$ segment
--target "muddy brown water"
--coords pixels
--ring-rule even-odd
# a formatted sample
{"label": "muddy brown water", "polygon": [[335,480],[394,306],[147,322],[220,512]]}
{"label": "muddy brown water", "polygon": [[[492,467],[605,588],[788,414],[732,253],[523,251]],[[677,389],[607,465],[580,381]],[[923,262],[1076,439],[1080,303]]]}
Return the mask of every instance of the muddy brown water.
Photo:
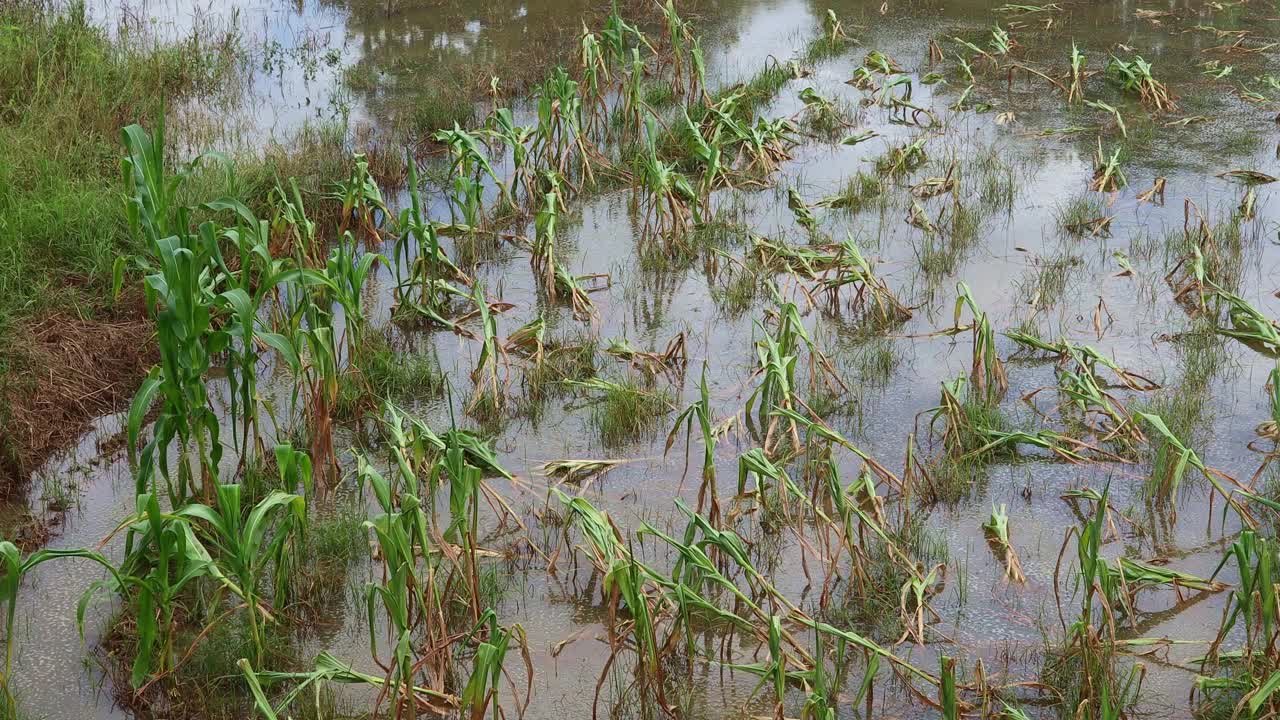
{"label": "muddy brown water", "polygon": [[[818,210],[823,229],[837,239],[853,235],[901,297],[918,308],[913,319],[880,341],[813,310],[805,320],[852,386],[855,403],[829,421],[890,467],[900,468],[908,434],[919,427],[926,452],[936,453],[920,415],[938,403],[939,383],[968,371],[969,339],[929,335],[950,325],[956,282],[966,282],[999,331],[1033,320],[1041,335],[1091,344],[1178,394],[1185,361],[1171,339],[1192,326],[1162,278],[1171,262],[1166,237],[1182,228],[1185,198],[1219,220],[1237,207],[1245,190],[1215,174],[1242,167],[1278,176],[1275,90],[1264,103],[1245,102],[1234,92],[1239,82],[1280,71],[1280,54],[1222,55],[1205,51],[1225,42],[1196,24],[1278,35],[1265,6],[1216,9],[1204,2],[1161,2],[1174,17],[1138,20],[1133,2],[1067,2],[1054,14],[1010,17],[986,2],[889,2],[882,16],[879,2],[831,2],[859,43],[787,84],[762,114],[788,117],[804,107],[797,94],[806,86],[856,107],[857,130],[875,130],[879,137],[852,147],[813,140],[797,148],[776,178],[781,191],[719,193],[718,202],[735,204],[755,233],[802,243],[784,191],[792,185],[810,202],[833,192],[892,145],[926,135],[930,161],[910,178],[944,175],[954,162],[975,184],[992,175],[1010,188],[1011,203],[990,209],[953,270],[930,278],[920,270],[926,235],[905,222],[910,200],[904,185],[856,214]],[[243,146],[291,136],[305,122],[379,123],[387,104],[413,97],[416,77],[518,55],[529,39],[575,35],[585,1],[391,3],[163,2],[89,7],[103,24],[141,23],[161,37],[235,21],[260,56],[240,98],[219,110],[231,142]],[[993,463],[964,501],[918,510],[946,555],[947,577],[926,647],[901,643],[895,651],[931,668],[940,652],[984,665],[1004,682],[1035,680],[1046,636],[1058,633],[1053,571],[1065,531],[1078,520],[1059,495],[1067,489],[1110,484],[1114,504],[1145,531],[1128,530],[1103,550],[1109,557],[1168,558],[1171,567],[1201,575],[1212,573],[1232,532],[1202,482],[1184,485],[1174,517],[1143,499],[1144,466],[1111,464],[1070,465],[1030,451],[1017,461]],[[690,369],[675,387],[681,406],[693,399],[704,360],[717,415],[740,413],[754,385],[755,340],[767,301],[735,314],[717,302],[721,282],[695,266],[654,271],[637,259],[639,225],[623,189],[572,203],[561,250],[576,273],[610,273],[611,288],[592,296],[599,314],[587,328],[561,307],[547,310],[556,334],[584,331],[658,350],[680,331],[689,339]],[[929,68],[926,46],[931,37],[975,39],[997,20],[1009,27],[1028,63],[1065,73],[1073,39],[1097,71],[1113,48],[1131,46],[1182,96],[1183,115],[1205,114],[1207,123],[1150,132],[1144,110],[1094,78],[1086,90],[1121,107],[1135,136],[1125,167],[1129,186],[1102,198],[1114,220],[1106,237],[1072,237],[1059,226],[1060,209],[1088,192],[1095,134],[1041,138],[1041,129],[1103,122],[1103,113],[1067,107],[1060,93],[1032,77],[986,78],[969,103],[990,103],[986,112],[948,110],[963,90],[951,52],[939,67]],[[538,418],[509,421],[494,440],[502,461],[522,482],[498,487],[528,516],[545,501],[541,463],[560,458],[633,458],[582,491],[624,528],[683,526],[671,499],[694,500],[694,476],[683,477],[685,441],[662,458],[668,415],[657,433],[622,447],[602,447],[589,404],[569,396],[551,399]],[[76,632],[76,602],[99,571],[85,562],[44,565],[26,584],[20,599],[14,686],[29,717],[108,718],[127,716],[92,656],[111,608],[95,607],[83,645]],[[529,718],[586,717],[607,646],[601,641],[604,605],[585,571],[554,576],[534,567],[502,571],[512,580],[497,613],[526,629],[536,671]],[[73,499],[50,547],[94,547],[131,511],[133,482],[123,457],[99,453],[98,442],[119,432],[120,417],[107,417],[70,452],[35,475],[30,503],[39,509],[55,494]],[[722,85],[753,75],[769,56],[788,61],[816,34],[828,4],[798,0],[728,0],[699,7],[711,78]],[[1215,342],[1205,413],[1192,443],[1207,464],[1248,480],[1263,458],[1248,447],[1269,412],[1264,386],[1274,360],[1223,337]],[[1241,294],[1270,317],[1279,317],[1280,216],[1267,185],[1257,187],[1257,217],[1243,223]],[[872,48],[893,57],[916,78],[914,102],[939,114],[944,130],[892,124],[887,110],[857,105],[867,94],[844,83]],[[1214,637],[1227,593],[1178,604],[1170,592],[1142,595],[1140,636],[1205,641]],[[693,679],[699,716],[728,718],[770,712],[752,677],[698,662]],[[501,337],[533,318],[539,301],[526,256],[513,250],[483,264],[478,276],[492,294],[516,306],[498,319]],[[1187,694],[1195,674],[1177,665],[1204,650],[1192,643],[1148,660],[1141,709],[1173,718],[1190,717]],[[351,605],[345,615],[303,642],[304,656],[324,649],[371,670],[362,610]],[[477,345],[452,335],[399,333],[398,340],[437,352],[457,397],[466,397]],[[1047,427],[1018,398],[1055,380],[1050,362],[1011,362],[1004,412],[1022,425]],[[981,528],[993,504],[1008,504],[1012,537],[1029,579],[1024,586],[1010,585]],[[784,532],[764,565],[791,598],[814,601],[794,539]],[[722,496],[732,495],[738,455],[756,445],[737,433],[716,448]],[[883,717],[930,717],[920,705],[889,689],[876,696]],[[896,360],[886,381],[863,377],[858,368],[869,348],[887,348]],[[1056,259],[1067,269],[1062,292],[1034,298],[1039,268]],[[388,321],[393,274],[384,269],[371,292],[374,323]],[[438,427],[449,415],[438,397],[404,402]],[[1137,200],[1158,176],[1169,179],[1164,206]],[[1232,77],[1214,81],[1199,64],[1213,58],[1235,66]],[[603,352],[596,360],[603,377],[618,377],[626,368]],[[358,90],[342,88],[338,80],[353,66],[367,79]],[[440,191],[427,190],[434,217],[449,217]],[[367,560],[352,570],[347,584],[356,588],[373,569]],[[949,84],[924,85],[918,80],[933,69],[947,74]],[[1136,273],[1120,277],[1116,251],[1126,254]],[[841,454],[846,481],[855,477],[860,464]],[[947,199],[920,201],[935,218]],[[509,668],[523,688],[519,660]],[[1101,338],[1093,319],[1103,304]],[[1017,349],[1001,337],[1002,356]],[[193,119],[209,110],[184,108]],[[286,391],[277,378],[267,390]]]}

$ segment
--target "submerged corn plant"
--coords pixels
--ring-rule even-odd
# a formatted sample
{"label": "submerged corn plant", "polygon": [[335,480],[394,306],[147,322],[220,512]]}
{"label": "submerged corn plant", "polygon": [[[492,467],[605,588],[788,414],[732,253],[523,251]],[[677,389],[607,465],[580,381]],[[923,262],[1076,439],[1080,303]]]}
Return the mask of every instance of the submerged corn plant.
{"label": "submerged corn plant", "polygon": [[707,382],[707,366],[704,362],[699,387],[699,397],[678,415],[665,440],[664,455],[669,452],[682,425],[685,429],[686,451],[685,462],[687,471],[689,444],[695,425],[701,434],[703,445],[703,459],[697,512],[702,513],[706,507],[714,523],[720,516],[719,502],[716,487],[715,458],[715,449],[720,430],[716,426],[711,405],[710,391]]}
{"label": "submerged corn plant", "polygon": [[[1275,577],[1278,557],[1274,540],[1247,529],[1231,544],[1215,572],[1215,576],[1232,560],[1240,575],[1240,583],[1232,592],[1218,632],[1206,655],[1193,662],[1200,667],[1193,692],[1200,696],[1204,711],[1209,712],[1214,704],[1234,707],[1233,716],[1254,719],[1274,715],[1279,707],[1280,669],[1275,649],[1280,639],[1280,614]],[[1223,647],[1230,642],[1239,642],[1239,649],[1227,650]]]}
{"label": "submerged corn plant", "polygon": [[1086,58],[1073,40],[1070,58],[1070,83],[1068,93],[1068,102],[1074,103],[1084,100],[1083,84],[1086,76]]}
{"label": "submerged corn plant", "polygon": [[[1172,503],[1176,503],[1182,482],[1189,468],[1198,471],[1231,508],[1235,510],[1242,522],[1253,527],[1256,522],[1247,507],[1242,504],[1231,487],[1239,484],[1225,472],[1206,466],[1198,454],[1177,437],[1160,416],[1150,413],[1137,413],[1137,415],[1155,430],[1160,441],[1176,459],[1163,477],[1153,477],[1156,493]],[[1211,504],[1214,496],[1210,495]]]}
{"label": "submerged corn plant", "polygon": [[1165,85],[1154,77],[1152,65],[1140,56],[1136,56],[1128,62],[1113,55],[1107,67],[1108,77],[1126,91],[1138,95],[1142,102],[1159,111],[1169,112],[1177,110],[1176,98]]}
{"label": "submerged corn plant", "polygon": [[480,325],[480,342],[479,355],[470,376],[473,386],[473,393],[466,409],[467,413],[486,421],[499,419],[505,405],[505,395],[499,373],[499,362],[504,357],[497,333],[497,320],[484,293],[483,285],[477,283],[473,288],[471,299]]}
{"label": "submerged corn plant", "polygon": [[[512,164],[512,173],[506,185],[510,201],[515,202],[522,188],[526,194],[530,193],[534,174],[530,156],[530,146],[535,136],[535,128],[530,126],[521,126],[516,124],[512,111],[508,108],[498,108],[487,119],[486,125],[489,136],[501,143],[511,152]],[[411,159],[410,166],[414,165]]]}
{"label": "submerged corn plant", "polygon": [[453,190],[450,207],[452,221],[455,226],[460,224],[468,230],[480,228],[484,221],[484,178],[488,177],[498,186],[504,199],[510,200],[508,188],[497,176],[487,157],[484,147],[479,137],[463,129],[455,122],[453,129],[437,131],[432,139],[448,147],[451,159],[450,172],[453,179]]}
{"label": "submerged corn plant", "polygon": [[1014,583],[1023,583],[1027,580],[1018,556],[1012,545],[1009,532],[1009,518],[1004,504],[997,506],[993,505],[990,518],[983,526],[991,542],[1003,555],[1006,577]]}
{"label": "submerged corn plant", "polygon": [[[1109,571],[1108,561],[1101,554],[1109,501],[1109,486],[1098,497],[1094,515],[1068,531],[1059,563],[1066,550],[1065,546],[1074,537],[1076,541],[1077,572],[1075,585],[1080,601],[1080,614],[1068,627],[1063,620],[1065,635],[1062,648],[1049,656],[1045,673],[1048,679],[1059,682],[1070,692],[1064,697],[1067,712],[1083,717],[1095,717],[1119,720],[1138,697],[1142,675],[1141,666],[1136,664],[1125,676],[1117,668],[1119,652],[1117,641],[1116,612],[1120,603],[1119,575]],[[1060,593],[1057,597],[1059,615],[1062,619],[1062,603]]]}
{"label": "submerged corn plant", "polygon": [[448,305],[452,299],[466,297],[465,293],[451,283],[471,284],[471,279],[448,256],[441,245],[436,225],[424,216],[417,172],[417,162],[407,150],[409,207],[402,210],[397,224],[401,231],[394,244],[393,263],[396,273],[397,312],[406,309],[445,327],[457,330],[457,326],[447,319]]}
{"label": "submerged corn plant", "polygon": [[703,214],[710,212],[710,195],[712,190],[721,185],[730,186],[730,179],[723,150],[722,129],[717,125],[705,131],[690,118],[687,108],[682,108],[682,118],[684,122],[683,137],[686,151],[700,164],[701,178],[698,184]]}
{"label": "submerged corn plant", "polygon": [[[1007,376],[996,346],[995,332],[986,313],[978,306],[967,283],[960,282],[957,287],[957,297],[953,311],[953,328],[948,331],[952,334],[969,330],[972,335],[972,358],[970,374],[970,381],[975,392],[989,404],[996,403],[1008,388]],[[961,319],[966,309],[971,317],[969,325],[961,325]]]}
{"label": "submerged corn plant", "polygon": [[1094,160],[1094,176],[1090,186],[1094,190],[1100,192],[1113,192],[1127,185],[1127,180],[1121,165],[1123,147],[1118,147],[1109,155],[1105,154],[1101,141],[1099,137]]}
{"label": "submerged corn plant", "polygon": [[789,436],[793,447],[800,447],[796,424],[778,411],[792,411],[801,406],[796,371],[801,349],[807,350],[809,380],[814,389],[821,383],[840,391],[847,390],[829,360],[819,349],[805,328],[796,304],[779,299],[779,305],[776,312],[776,328],[771,335],[763,325],[756,325],[760,337],[756,342],[759,383],[747,400],[744,414],[748,429],[755,434],[767,453],[773,453],[781,436]]}
{"label": "submerged corn plant", "polygon": [[24,557],[20,549],[8,540],[0,540],[0,602],[4,607],[4,663],[0,677],[0,712],[6,720],[19,720],[18,706],[11,682],[13,674],[13,659],[17,642],[16,629],[16,611],[22,583],[26,576],[41,565],[51,560],[70,558],[80,558],[90,560],[106,568],[116,577],[116,570],[101,554],[88,550],[66,549],[61,550],[47,549],[34,552]]}
{"label": "submerged corn plant", "polygon": [[1219,333],[1238,340],[1251,347],[1273,357],[1280,356],[1280,326],[1242,297],[1217,287],[1212,281],[1206,281],[1214,294],[1226,307],[1230,327],[1218,327]]}
{"label": "submerged corn plant", "polygon": [[900,300],[876,272],[873,264],[863,254],[851,235],[840,247],[834,267],[821,281],[821,287],[828,297],[831,309],[837,307],[840,290],[852,294],[844,301],[856,318],[867,320],[875,327],[880,328],[896,326],[912,318],[912,309]]}
{"label": "submerged corn plant", "polygon": [[305,531],[306,505],[301,496],[275,491],[245,513],[241,505],[242,485],[223,484],[218,487],[216,507],[199,504],[188,505],[175,512],[176,517],[187,519],[204,539],[204,546],[213,550],[216,573],[244,604],[257,663],[261,664],[265,650],[264,623],[273,621],[272,614],[263,608],[259,587],[268,579],[277,603],[284,599],[286,584],[298,561],[295,537]]}
{"label": "submerged corn plant", "polygon": [[545,169],[553,170],[563,177],[568,177],[573,169],[570,165],[571,158],[576,155],[579,160],[579,168],[584,177],[592,177],[590,160],[591,156],[584,130],[584,110],[578,82],[571,79],[563,67],[558,67],[535,92],[538,123],[533,134],[530,153],[536,158],[537,165]]}
{"label": "submerged corn plant", "polygon": [[667,248],[680,241],[685,232],[699,219],[699,195],[688,179],[671,165],[660,159],[656,145],[659,132],[656,119],[650,114],[646,119],[644,149],[637,158],[635,170],[644,209],[644,232],[645,236],[659,238]]}
{"label": "submerged corn plant", "polygon": [[363,230],[373,243],[380,244],[379,222],[387,220],[390,214],[377,183],[370,174],[368,158],[363,154],[357,152],[352,159],[352,170],[347,179],[335,182],[332,197],[341,203],[341,223],[336,234],[340,236],[350,231],[353,221],[359,230]]}

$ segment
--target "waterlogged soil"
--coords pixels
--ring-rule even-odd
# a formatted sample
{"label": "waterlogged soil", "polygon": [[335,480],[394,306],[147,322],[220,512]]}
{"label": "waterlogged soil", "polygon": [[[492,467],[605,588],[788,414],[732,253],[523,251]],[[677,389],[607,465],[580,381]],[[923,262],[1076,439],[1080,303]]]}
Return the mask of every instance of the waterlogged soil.
{"label": "waterlogged soil", "polygon": [[[1247,188],[1216,175],[1237,168],[1278,175],[1275,89],[1258,102],[1242,99],[1240,87],[1280,70],[1280,52],[1226,53],[1213,48],[1235,42],[1199,25],[1275,37],[1280,24],[1262,4],[1161,3],[1168,16],[1142,19],[1131,2],[1061,3],[1058,11],[1020,15],[997,12],[986,2],[831,2],[856,42],[840,55],[813,64],[759,112],[766,117],[798,115],[804,87],[849,108],[853,124],[836,140],[808,139],[774,177],[776,189],[718,191],[716,202],[757,235],[803,246],[807,237],[788,208],[787,187],[809,203],[832,194],[894,146],[924,137],[928,160],[855,211],[815,209],[820,229],[838,241],[852,235],[914,314],[909,322],[879,335],[807,306],[794,278],[778,275],[778,291],[804,308],[806,324],[850,388],[824,415],[829,423],[887,466],[900,471],[912,432],[926,458],[942,454],[941,439],[930,435],[928,412],[939,403],[940,383],[969,372],[970,335],[948,335],[958,282],[964,281],[997,330],[1034,329],[1039,336],[1089,344],[1163,387],[1147,393],[1122,393],[1132,407],[1167,408],[1169,399],[1202,399],[1190,443],[1206,463],[1248,483],[1263,462],[1254,428],[1270,417],[1264,384],[1275,360],[1226,337],[1213,337],[1197,355],[1183,337],[1195,325],[1163,279],[1177,257],[1186,212],[1226,221],[1242,202]],[[1203,482],[1188,479],[1171,504],[1148,500],[1144,464],[1068,463],[1036,450],[987,464],[960,500],[929,505],[912,500],[945,574],[923,646],[906,639],[894,651],[929,669],[942,654],[960,658],[967,678],[979,659],[995,685],[1038,681],[1046,638],[1062,637],[1056,596],[1072,621],[1071,545],[1060,578],[1054,573],[1066,532],[1081,521],[1064,491],[1110,486],[1113,507],[1127,518],[1103,554],[1148,559],[1203,577],[1213,573],[1238,523]],[[420,77],[525,60],[529,42],[573,44],[587,2],[541,3],[241,3],[230,15],[257,44],[245,97],[217,110],[240,144],[287,138],[306,123],[335,120],[378,127],[392,107],[411,102]],[[717,418],[740,414],[757,382],[755,342],[771,298],[763,286],[749,305],[726,296],[727,274],[705,262],[658,264],[639,259],[643,223],[626,188],[573,201],[558,251],[574,273],[608,273],[589,324],[575,321],[567,307],[542,304],[525,252],[508,245],[484,253],[477,275],[492,297],[514,306],[497,319],[502,338],[544,312],[553,338],[588,336],[658,351],[683,332],[690,357],[684,376],[660,379],[678,409],[696,398],[703,366]],[[581,493],[628,531],[646,522],[679,536],[685,524],[672,499],[695,503],[700,443],[691,440],[692,469],[686,472],[684,435],[663,455],[672,412],[638,440],[605,446],[589,394],[560,392],[499,428],[493,444],[517,482],[490,481],[522,515],[535,542],[550,545],[563,530],[539,523],[551,485],[541,466],[557,459],[629,459],[600,479],[560,489]],[[585,560],[547,568],[517,552],[495,571],[507,584],[496,614],[525,628],[535,670],[528,718],[587,717],[605,659],[607,610]],[[82,644],[76,629],[76,602],[100,571],[86,562],[47,564],[26,583],[20,602],[14,686],[29,717],[102,718],[129,716],[102,665],[112,662],[99,647],[112,607],[93,608]],[[985,47],[997,20],[1013,35],[1018,61],[1063,77],[1073,40],[1098,71],[1110,54],[1144,56],[1181,99],[1179,112],[1156,117],[1096,76],[1086,82],[1086,96],[1118,106],[1128,124],[1127,186],[1106,194],[1089,191],[1098,131],[1042,136],[1044,129],[1107,125],[1106,112],[1067,104],[1062,91],[1028,72],[976,70],[980,83],[955,110],[967,83],[957,69],[955,35]],[[134,483],[116,442],[122,419],[108,416],[73,450],[35,475],[30,505],[72,504],[48,547],[96,547],[132,508]],[[707,48],[710,79],[716,87],[751,77],[771,57],[786,64],[818,34],[828,4],[795,0],[735,0],[699,6],[693,16]],[[1138,624],[1128,636],[1188,640],[1134,660],[1147,668],[1139,709],[1172,718],[1191,717],[1187,699],[1195,673],[1186,666],[1216,634],[1228,593],[1183,596],[1159,589],[1140,596]],[[1280,317],[1275,185],[1256,187],[1256,216],[1241,222],[1239,294],[1271,317]],[[759,515],[748,515],[739,531],[754,543],[755,561],[791,599],[809,608],[822,590],[821,569],[790,530],[767,528]],[[301,642],[303,658],[325,649],[373,673],[359,588],[376,568],[366,556],[346,577],[350,600]],[[912,102],[938,116],[937,127],[902,124],[848,81],[871,49],[892,57],[914,80]],[[696,717],[770,715],[756,677],[699,661],[690,680]],[[1041,418],[1022,397],[1056,381],[1052,362],[1031,360],[1000,336],[1011,385],[1000,409],[1018,427],[1063,429],[1051,390],[1036,397]],[[394,330],[394,344],[437,356],[457,398],[466,398],[479,345],[454,334]],[[914,201],[936,222],[955,197],[979,220],[971,241],[940,250],[925,230],[906,222]],[[229,20],[222,10],[165,2],[134,7],[127,21],[165,32]],[[981,529],[994,505],[1007,505],[1012,538],[1028,580],[1015,585]],[[736,492],[737,457],[758,445],[740,426],[717,444],[716,461],[722,499]],[[1107,233],[1076,235],[1063,230],[1061,216],[1081,198],[1093,198],[1111,222]],[[935,717],[883,676],[876,716]],[[375,325],[389,323],[395,270],[382,267],[368,303]],[[447,401],[434,393],[401,401],[438,429],[449,423]],[[911,185],[950,173],[959,180],[954,193],[917,200]],[[617,379],[633,371],[603,351],[595,356],[599,376]],[[434,218],[450,218],[440,187],[423,188]],[[836,453],[846,483],[862,469],[857,457]],[[672,559],[651,542],[640,553],[661,568]],[[505,529],[481,543],[501,551],[515,545]],[[751,253],[750,240],[734,239],[722,248],[736,258]],[[525,390],[515,365],[507,393],[516,404]],[[1204,74],[1211,59],[1235,68],[1225,79]],[[1163,204],[1138,196],[1166,177]],[[507,668],[523,690],[524,663],[513,657]],[[345,428],[338,447],[364,441],[357,428]],[[262,392],[288,393],[288,378],[273,378]],[[877,137],[847,146],[839,138],[871,130]],[[1108,153],[1122,141],[1110,126],[1101,139]],[[928,42],[935,37],[946,57],[931,64]],[[1189,115],[1206,118],[1179,128],[1164,123]],[[101,21],[117,25],[121,16],[99,7]],[[859,626],[888,645],[883,627]],[[738,647],[737,662],[752,662],[751,647]],[[349,704],[364,708],[367,696],[350,691]],[[1237,581],[1230,565],[1218,579]],[[946,82],[921,82],[932,71]]]}

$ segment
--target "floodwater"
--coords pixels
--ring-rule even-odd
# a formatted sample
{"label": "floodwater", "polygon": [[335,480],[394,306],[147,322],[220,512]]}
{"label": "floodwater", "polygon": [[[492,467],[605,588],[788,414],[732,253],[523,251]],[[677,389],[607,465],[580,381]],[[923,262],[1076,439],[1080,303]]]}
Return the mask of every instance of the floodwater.
{"label": "floodwater", "polygon": [[[925,456],[942,454],[941,438],[929,436],[928,411],[938,404],[940,384],[969,371],[970,335],[947,336],[958,281],[966,282],[998,331],[1034,327],[1040,336],[1090,344],[1164,387],[1125,402],[1152,407],[1162,395],[1203,393],[1204,408],[1188,441],[1208,464],[1248,483],[1263,460],[1254,428],[1270,417],[1265,384],[1274,360],[1226,337],[1212,340],[1208,383],[1182,384],[1190,360],[1177,339],[1194,325],[1165,282],[1189,200],[1215,223],[1238,208],[1247,189],[1216,175],[1239,168],[1279,175],[1276,91],[1257,78],[1280,75],[1280,53],[1227,53],[1214,49],[1235,40],[1214,32],[1248,29],[1259,39],[1280,35],[1266,8],[1173,0],[1159,5],[1169,16],[1138,18],[1134,2],[1064,2],[1057,12],[1013,15],[980,1],[876,2],[721,0],[691,12],[708,52],[709,78],[716,87],[752,76],[770,56],[786,63],[816,35],[829,5],[859,42],[786,85],[762,116],[796,116],[805,87],[854,109],[852,134],[872,129],[879,136],[852,146],[812,139],[794,149],[769,190],[717,192],[759,236],[805,243],[787,202],[788,186],[810,203],[831,194],[893,146],[924,137],[929,160],[856,213],[816,209],[821,229],[838,241],[850,234],[915,316],[880,339],[812,308],[805,322],[852,389],[827,421],[897,472],[913,430]],[[205,3],[164,0],[119,7],[89,4],[92,15],[109,27],[147,27],[158,37],[181,37],[193,27],[238,27],[257,59],[235,98],[177,113],[208,133],[209,116],[223,126],[217,140],[244,148],[287,139],[306,124],[336,122],[377,127],[436,75],[533,61],[537,44],[575,44],[585,0],[558,1]],[[1110,484],[1113,507],[1127,517],[1103,554],[1169,562],[1169,567],[1203,576],[1211,575],[1237,526],[1204,482],[1184,482],[1173,511],[1144,497],[1145,466],[1110,463],[1069,464],[1032,450],[987,466],[964,500],[914,508],[945,553],[946,573],[923,647],[907,639],[893,650],[932,670],[940,654],[957,657],[970,672],[979,658],[994,685],[1036,680],[1046,639],[1061,634],[1055,600],[1055,567],[1066,531],[1080,521],[1062,492]],[[745,310],[724,303],[722,277],[701,264],[653,269],[637,257],[643,220],[629,208],[629,189],[572,201],[559,252],[575,273],[609,273],[611,286],[592,295],[597,317],[581,324],[563,307],[542,308],[525,251],[494,252],[476,274],[492,296],[515,306],[497,321],[503,338],[545,310],[554,337],[585,333],[659,351],[680,332],[688,342],[689,370],[672,384],[680,408],[694,399],[704,362],[717,418],[740,413],[757,382],[755,343],[769,298],[765,291]],[[685,474],[683,433],[664,459],[668,414],[654,434],[619,447],[602,445],[589,401],[569,393],[549,399],[540,413],[507,421],[493,440],[501,461],[520,481],[492,483],[523,515],[535,539],[559,535],[536,527],[551,482],[540,473],[543,462],[568,458],[633,458],[580,492],[631,532],[645,522],[678,532],[684,523],[671,500],[695,501],[697,470]],[[20,598],[15,688],[31,718],[126,717],[95,650],[111,608],[95,607],[82,645],[74,622],[79,595],[100,574],[86,562],[49,563],[28,581]],[[528,718],[586,717],[605,656],[605,606],[584,560],[553,575],[535,563],[514,563],[500,572],[512,581],[496,614],[525,628],[535,670]],[[952,110],[967,84],[955,73],[956,35],[985,46],[998,20],[1019,44],[1018,61],[1063,76],[1073,40],[1099,71],[1110,53],[1144,56],[1181,99],[1181,111],[1158,119],[1095,76],[1085,93],[1119,107],[1128,125],[1127,187],[1105,194],[1089,192],[1097,132],[1042,136],[1042,129],[1105,124],[1107,113],[1067,104],[1061,92],[1030,73],[984,74],[962,110]],[[121,418],[107,417],[73,451],[36,474],[30,504],[39,511],[55,491],[73,498],[49,547],[95,547],[131,509],[133,482],[118,450],[101,452],[98,441],[117,435]],[[974,239],[955,251],[953,266],[925,273],[921,263],[937,254],[926,231],[908,223],[911,184],[958,171],[961,200],[983,207]],[[1256,216],[1241,223],[1239,293],[1269,317],[1279,317],[1280,217],[1270,184],[1256,187]],[[1137,636],[1208,642],[1216,634],[1227,592],[1179,601],[1168,589],[1140,595]],[[914,80],[912,102],[933,111],[944,125],[930,128],[895,123],[888,109],[860,103],[870,94],[846,83],[871,49],[892,57]],[[772,712],[754,677],[699,662],[691,679],[698,717],[766,715]],[[1140,709],[1171,718],[1191,717],[1187,696],[1195,673],[1184,664],[1205,646],[1187,643],[1149,656]],[[802,549],[791,532],[763,529],[750,515],[741,526],[780,589],[810,607],[822,582],[801,573]],[[1022,396],[1056,382],[1052,363],[1014,359],[1002,411],[1021,427],[1060,429],[1050,390],[1038,396],[1039,418]],[[458,398],[465,398],[479,345],[451,334],[395,331],[397,342],[435,352]],[[371,670],[363,610],[352,605],[343,619],[302,641],[306,654],[324,649]],[[1029,579],[1012,585],[981,529],[993,505],[1007,504],[1013,541]],[[1076,236],[1062,230],[1059,214],[1085,195],[1100,199],[1112,220],[1107,234]],[[739,455],[757,444],[737,430],[716,446],[720,495],[733,496]],[[878,717],[936,716],[887,684],[876,696]],[[368,302],[378,325],[388,322],[394,273],[384,267]],[[447,426],[449,411],[437,396],[403,401],[435,427]],[[595,361],[602,378],[622,377],[626,365],[601,352]],[[935,221],[953,200],[945,195],[917,201]],[[450,217],[439,187],[423,190],[436,218]],[[1138,198],[1160,177],[1168,179],[1163,204]],[[356,588],[374,569],[367,558],[349,572],[348,585]],[[887,378],[868,371],[871,355],[893,357]],[[779,275],[780,293],[806,307],[793,279]],[[861,469],[856,458],[840,453],[846,483]],[[1068,618],[1075,607],[1065,566],[1061,584]],[[927,44],[936,37],[947,55],[931,66]],[[1163,127],[1168,120],[1196,115],[1207,119],[1184,127]],[[508,668],[523,691],[523,664],[516,658]],[[660,567],[671,560],[651,545],[645,554]],[[1013,357],[1017,346],[1001,336],[1001,356]],[[1243,99],[1242,84],[1265,95],[1262,101]],[[1121,141],[1112,128],[1102,140],[1109,151]],[[797,716],[802,697],[793,692],[787,715]],[[511,394],[521,393],[520,372],[511,370]],[[339,447],[359,440],[349,429],[338,437]],[[753,662],[750,647],[740,647],[738,662]],[[751,248],[742,242],[727,251],[740,257]],[[920,82],[936,70],[948,83]],[[1122,275],[1117,252],[1134,268]],[[691,440],[692,466],[703,450]],[[1230,565],[1218,579],[1236,581]],[[118,540],[103,551],[119,556]]]}

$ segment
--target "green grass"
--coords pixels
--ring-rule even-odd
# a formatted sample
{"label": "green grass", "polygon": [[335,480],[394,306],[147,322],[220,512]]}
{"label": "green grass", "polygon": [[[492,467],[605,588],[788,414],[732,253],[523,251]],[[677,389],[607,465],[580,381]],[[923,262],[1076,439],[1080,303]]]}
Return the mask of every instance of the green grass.
{"label": "green grass", "polygon": [[870,202],[883,196],[885,188],[882,180],[877,175],[860,171],[846,179],[838,192],[830,198],[825,199],[827,204],[834,209],[842,210],[850,214],[855,214],[867,207]]}
{"label": "green grass", "polygon": [[371,335],[356,362],[359,371],[343,377],[340,386],[337,413],[340,417],[351,417],[363,406],[377,407],[382,399],[398,400],[411,395],[417,397],[435,397],[442,393],[446,383],[435,356],[420,352],[405,352],[394,350],[383,335]]}
{"label": "green grass", "polygon": [[1088,234],[1090,224],[1106,216],[1107,207],[1103,196],[1095,191],[1077,195],[1055,210],[1055,217],[1060,228],[1074,235],[1083,235]]}
{"label": "green grass", "polygon": [[665,388],[646,387],[633,378],[627,377],[617,382],[592,380],[587,381],[590,387],[598,392],[598,400],[593,403],[591,418],[605,447],[618,447],[655,433],[658,428],[660,419],[671,409],[674,399],[671,391]]}
{"label": "green grass", "polygon": [[0,235],[6,238],[0,259],[0,334],[6,335],[14,322],[49,308],[74,306],[82,313],[103,302],[116,256],[138,249],[126,223],[119,186],[120,128],[136,121],[152,125],[166,105],[188,97],[212,92],[232,78],[240,51],[235,36],[199,39],[159,48],[112,42],[75,8],[57,15],[23,3],[0,8]]}

